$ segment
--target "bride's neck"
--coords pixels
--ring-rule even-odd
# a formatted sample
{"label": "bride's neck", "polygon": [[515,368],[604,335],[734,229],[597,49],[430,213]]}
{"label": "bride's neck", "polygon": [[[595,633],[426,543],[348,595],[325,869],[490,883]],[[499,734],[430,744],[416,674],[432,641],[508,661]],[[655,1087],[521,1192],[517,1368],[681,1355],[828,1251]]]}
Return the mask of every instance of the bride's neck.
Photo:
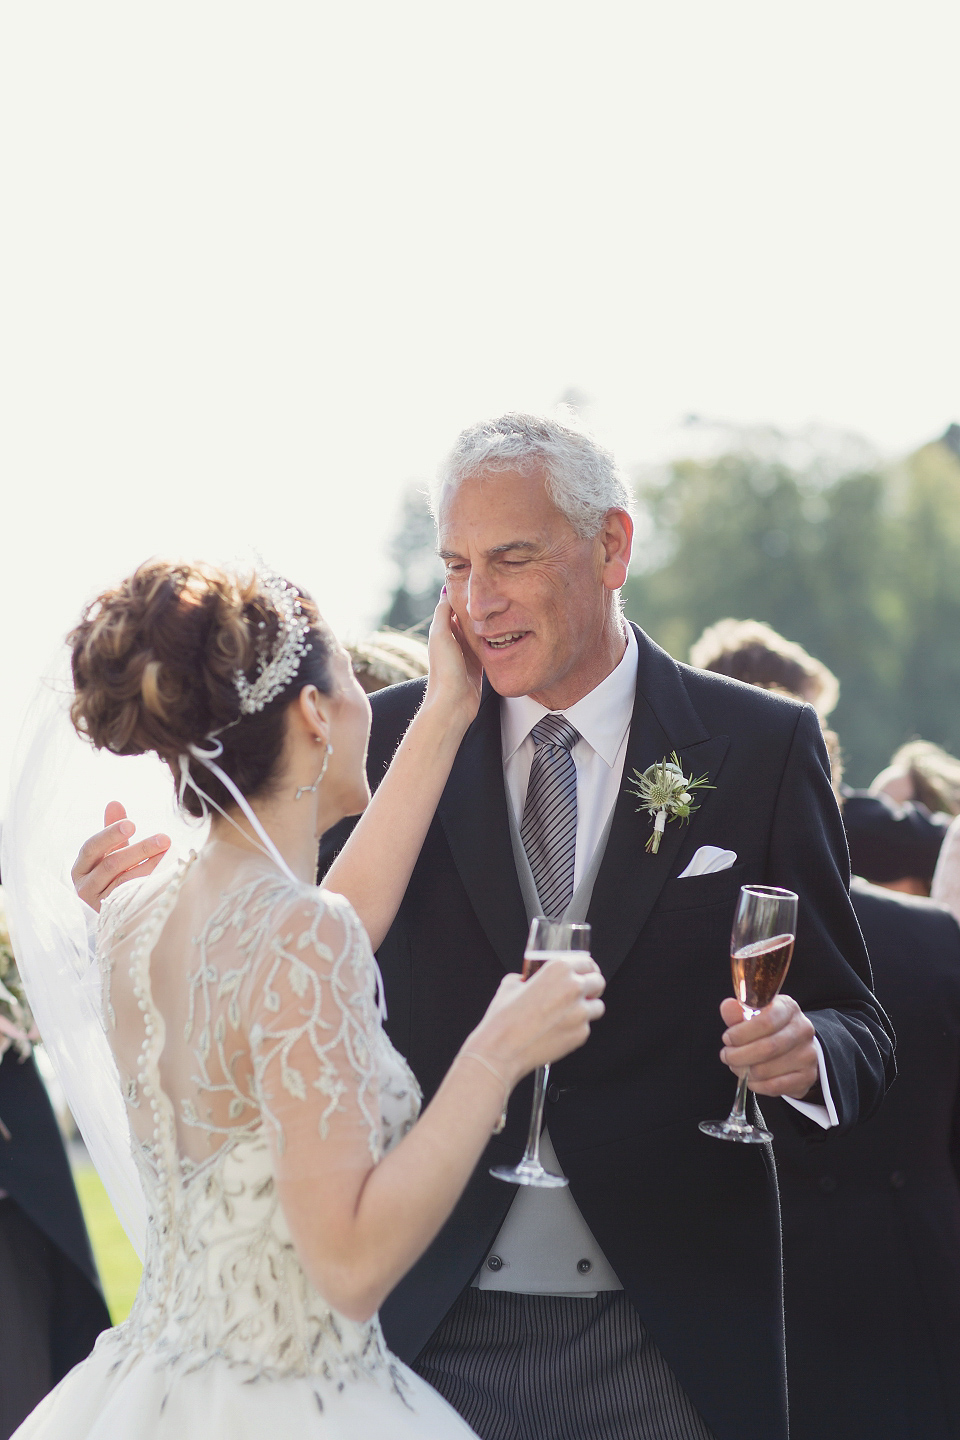
{"label": "bride's neck", "polygon": [[[319,842],[316,806],[310,805],[299,807],[286,800],[268,800],[250,804],[261,825],[295,876],[307,884],[316,884]],[[247,817],[236,807],[231,807],[229,820],[217,813],[212,816],[208,844],[231,846],[244,855],[265,852],[263,842],[256,834]]]}

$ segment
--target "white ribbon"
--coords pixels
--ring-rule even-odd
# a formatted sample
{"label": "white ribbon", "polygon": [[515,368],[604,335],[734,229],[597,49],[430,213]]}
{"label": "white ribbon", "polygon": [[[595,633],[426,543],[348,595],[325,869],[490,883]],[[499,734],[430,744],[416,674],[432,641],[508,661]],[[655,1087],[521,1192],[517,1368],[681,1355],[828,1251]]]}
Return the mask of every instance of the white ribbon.
{"label": "white ribbon", "polygon": [[[301,884],[262,825],[246,798],[230,777],[215,761],[223,754],[223,745],[215,735],[208,735],[206,739],[211,748],[207,751],[192,742],[188,747],[189,754],[181,753],[179,757],[180,779],[177,798],[182,808],[186,786],[190,786],[198,796],[204,809],[209,804],[243,836],[250,839],[232,817],[197,784],[190,771],[190,756],[198,760],[217,777],[234,799],[264,844],[257,846],[274,861],[285,875],[296,885]],[[377,1000],[379,1013],[383,1022],[388,1018],[382,974],[377,959],[373,956],[377,985]]]}

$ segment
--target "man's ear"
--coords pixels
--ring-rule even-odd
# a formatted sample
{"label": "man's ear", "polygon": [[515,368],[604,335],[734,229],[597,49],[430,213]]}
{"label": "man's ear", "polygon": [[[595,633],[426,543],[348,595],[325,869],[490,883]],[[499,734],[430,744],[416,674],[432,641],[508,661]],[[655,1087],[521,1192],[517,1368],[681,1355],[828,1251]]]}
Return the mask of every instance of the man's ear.
{"label": "man's ear", "polygon": [[604,549],[603,584],[608,590],[620,590],[627,578],[632,549],[634,527],[632,519],[627,511],[617,508],[607,511],[599,537]]}

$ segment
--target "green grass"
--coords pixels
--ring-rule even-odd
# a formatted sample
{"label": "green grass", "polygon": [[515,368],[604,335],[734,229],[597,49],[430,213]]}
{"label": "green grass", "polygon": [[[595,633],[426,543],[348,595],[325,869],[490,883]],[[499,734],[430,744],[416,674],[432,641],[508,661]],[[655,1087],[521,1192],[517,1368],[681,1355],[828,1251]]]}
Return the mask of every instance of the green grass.
{"label": "green grass", "polygon": [[74,1177],[113,1324],[118,1324],[127,1317],[138,1288],[142,1267],[115,1213],[100,1178],[91,1164],[76,1167]]}

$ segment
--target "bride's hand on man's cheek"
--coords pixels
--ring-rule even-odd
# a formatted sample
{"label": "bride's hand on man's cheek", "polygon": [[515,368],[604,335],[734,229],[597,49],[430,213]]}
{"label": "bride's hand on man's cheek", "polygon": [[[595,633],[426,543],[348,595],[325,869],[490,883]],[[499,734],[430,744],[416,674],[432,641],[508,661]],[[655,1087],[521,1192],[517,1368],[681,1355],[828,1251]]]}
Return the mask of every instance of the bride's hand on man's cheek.
{"label": "bride's hand on man's cheek", "polygon": [[431,625],[428,640],[430,672],[427,697],[440,699],[463,711],[468,722],[473,719],[479,706],[482,682],[482,669],[478,658],[465,640],[458,620],[451,607],[444,588],[437,605]]}

